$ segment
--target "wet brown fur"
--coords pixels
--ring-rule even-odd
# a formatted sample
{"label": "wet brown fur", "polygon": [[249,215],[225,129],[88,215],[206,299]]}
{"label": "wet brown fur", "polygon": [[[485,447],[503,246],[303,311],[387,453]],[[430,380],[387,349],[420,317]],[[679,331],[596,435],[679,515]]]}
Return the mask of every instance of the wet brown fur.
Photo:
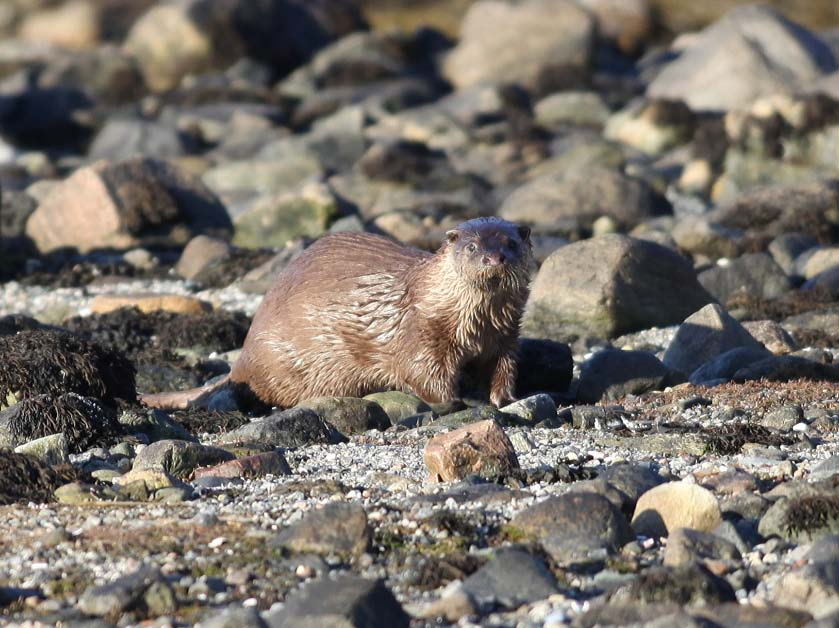
{"label": "wet brown fur", "polygon": [[[489,390],[491,403],[498,405],[513,399],[516,370],[516,348],[521,315],[529,290],[530,244],[527,229],[496,219],[478,219],[460,225],[434,255],[379,236],[359,233],[334,234],[322,238],[293,261],[278,278],[257,311],[239,357],[230,374],[230,381],[251,391],[262,403],[286,408],[315,396],[362,396],[379,390],[398,389],[412,392],[428,402],[438,402],[457,397],[460,377],[467,367]],[[161,407],[185,406],[184,395],[192,393],[190,402],[219,388],[224,382],[211,388],[145,397],[147,403]]]}

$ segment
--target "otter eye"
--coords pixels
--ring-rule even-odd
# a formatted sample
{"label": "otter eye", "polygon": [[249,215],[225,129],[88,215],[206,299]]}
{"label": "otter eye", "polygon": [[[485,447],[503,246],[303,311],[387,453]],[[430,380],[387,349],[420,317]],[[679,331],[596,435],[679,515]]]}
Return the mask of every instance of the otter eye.
{"label": "otter eye", "polygon": [[467,245],[466,248],[469,252],[474,252],[477,250],[477,246],[476,243],[472,242]]}

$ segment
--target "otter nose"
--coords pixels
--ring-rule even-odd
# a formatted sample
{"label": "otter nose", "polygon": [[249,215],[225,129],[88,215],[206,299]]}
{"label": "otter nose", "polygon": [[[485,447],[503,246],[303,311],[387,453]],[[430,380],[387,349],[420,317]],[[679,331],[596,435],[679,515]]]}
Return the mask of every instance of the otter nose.
{"label": "otter nose", "polygon": [[500,253],[488,253],[483,256],[482,261],[484,265],[489,266],[497,266],[503,264],[505,260],[504,255]]}

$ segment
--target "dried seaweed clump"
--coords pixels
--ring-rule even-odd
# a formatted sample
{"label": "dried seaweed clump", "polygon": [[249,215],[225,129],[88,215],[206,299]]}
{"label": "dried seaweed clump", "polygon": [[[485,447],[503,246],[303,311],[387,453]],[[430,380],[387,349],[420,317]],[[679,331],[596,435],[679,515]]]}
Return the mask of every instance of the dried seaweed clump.
{"label": "dried seaweed clump", "polygon": [[794,438],[776,433],[763,426],[752,423],[729,423],[717,428],[702,430],[706,441],[706,453],[721,455],[736,455],[746,443],[755,443],[768,446],[778,446],[794,442]]}
{"label": "dried seaweed clump", "polygon": [[135,367],[124,355],[79,338],[68,332],[53,330],[29,330],[10,336],[0,336],[0,408],[15,401],[43,394],[57,395],[68,392],[75,392],[82,396],[99,398],[111,404],[118,398],[132,402],[136,399]]}
{"label": "dried seaweed clump", "polygon": [[138,308],[119,308],[104,314],[85,317],[74,317],[64,323],[67,328],[82,337],[122,351],[130,357],[148,356],[177,348],[203,347],[208,351],[226,351],[242,347],[251,320],[244,314],[219,311],[191,315],[165,312],[142,313]]}
{"label": "dried seaweed clump", "polygon": [[77,479],[77,474],[71,466],[51,467],[34,457],[0,449],[0,505],[6,505],[24,502],[46,503],[53,500],[53,493],[57,487]]}
{"label": "dried seaweed clump", "polygon": [[223,433],[233,430],[250,422],[249,418],[240,412],[231,412],[213,411],[202,408],[189,408],[191,409],[171,413],[173,419],[188,430],[193,435],[204,433]]}
{"label": "dried seaweed clump", "polygon": [[117,420],[115,411],[96,399],[83,397],[73,392],[59,396],[43,395],[27,398],[0,413],[0,432],[6,432],[0,436],[9,442],[4,444],[14,446],[56,433],[64,433],[68,440],[70,450],[76,454],[97,445],[105,444],[121,433],[121,427]]}
{"label": "dried seaweed clump", "polygon": [[807,495],[794,499],[791,503],[786,518],[786,532],[791,536],[803,533],[813,538],[820,532],[835,534],[839,533],[839,496],[825,494],[823,495]]}

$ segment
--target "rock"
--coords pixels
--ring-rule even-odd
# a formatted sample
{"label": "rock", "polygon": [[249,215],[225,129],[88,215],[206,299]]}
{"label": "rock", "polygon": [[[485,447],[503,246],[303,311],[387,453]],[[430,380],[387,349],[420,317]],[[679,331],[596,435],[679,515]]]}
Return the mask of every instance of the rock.
{"label": "rock", "polygon": [[584,403],[595,403],[599,401],[614,401],[631,394],[636,395],[653,390],[660,390],[665,387],[671,371],[653,354],[649,352],[607,349],[598,353],[581,365],[580,379],[577,394],[578,401]]}
{"label": "rock", "polygon": [[815,290],[827,295],[834,300],[839,300],[839,267],[835,267],[820,273],[811,279],[807,280],[801,287],[801,291],[811,291]]}
{"label": "rock", "polygon": [[262,618],[258,610],[252,607],[239,607],[231,605],[225,608],[221,611],[205,619],[201,620],[200,624],[202,628],[268,628],[268,626]]}
{"label": "rock", "polygon": [[610,117],[604,129],[604,136],[608,139],[623,143],[650,155],[660,154],[669,149],[689,141],[693,132],[694,116],[688,107],[681,101],[656,100],[651,102],[637,101]]}
{"label": "rock", "polygon": [[691,563],[678,567],[652,567],[646,570],[629,584],[616,590],[609,598],[609,604],[617,604],[633,602],[647,604],[673,603],[683,605],[708,605],[716,603],[736,601],[734,590],[726,580],[714,575],[704,567],[695,563]]}
{"label": "rock", "polygon": [[506,475],[519,468],[518,460],[511,442],[498,423],[491,419],[473,423],[433,438],[425,445],[424,459],[429,472],[429,480],[437,482],[445,482],[464,479],[466,476],[476,474],[486,478],[494,478]]}
{"label": "rock", "polygon": [[741,553],[734,544],[710,532],[706,532],[684,528],[676,528],[669,533],[662,563],[667,566],[678,566],[709,559],[736,562],[741,560]]}
{"label": "rock", "polygon": [[46,43],[65,49],[83,49],[93,47],[98,43],[100,35],[98,10],[93,3],[83,0],[72,0],[53,8],[45,8],[27,15],[18,27],[18,36],[24,40]]}
{"label": "rock", "polygon": [[194,297],[172,294],[160,294],[136,293],[132,294],[108,295],[104,294],[97,295],[91,302],[90,306],[92,314],[103,314],[123,308],[136,308],[146,314],[156,312],[171,312],[179,314],[201,314],[212,310],[211,304]]}
{"label": "rock", "polygon": [[839,367],[795,356],[788,355],[784,356],[772,356],[760,361],[752,363],[738,370],[733,377],[734,381],[747,381],[764,379],[771,381],[788,381],[802,378],[816,381],[839,382]]}
{"label": "rock", "polygon": [[126,118],[109,118],[94,138],[87,154],[91,160],[121,161],[136,157],[153,157],[159,159],[173,159],[183,156],[187,151],[187,145],[177,129],[159,122]]}
{"label": "rock", "polygon": [[839,267],[839,246],[823,246],[809,250],[801,255],[796,261],[796,266],[800,271],[800,275],[809,280],[814,278],[822,273]]}
{"label": "rock", "polygon": [[346,438],[312,411],[301,408],[293,408],[288,410],[277,412],[262,419],[255,420],[248,424],[225,433],[221,440],[226,443],[253,442],[269,447],[294,448],[316,443],[331,444],[346,442]]}
{"label": "rock", "polygon": [[720,507],[713,493],[695,484],[691,484],[683,482],[670,482],[654,487],[639,497],[632,521],[633,529],[639,534],[658,537],[665,536],[677,528],[689,528],[701,531],[713,531],[721,521]]}
{"label": "rock", "polygon": [[627,516],[631,516],[634,511],[638,498],[644,493],[665,481],[661,476],[650,468],[639,464],[614,464],[607,467],[598,475],[598,479],[605,481],[610,486],[620,491],[624,498],[624,505],[622,509]]}
{"label": "rock", "polygon": [[709,304],[694,313],[684,320],[664,354],[663,363],[669,367],[687,374],[692,373],[702,365],[732,349],[742,347],[758,350],[762,350],[763,346],[750,336],[746,330],[721,307],[716,304]]}
{"label": "rock", "polygon": [[69,443],[67,437],[62,433],[58,433],[39,438],[15,447],[14,452],[32,456],[51,466],[70,463],[69,450]]}
{"label": "rock", "polygon": [[253,455],[240,458],[212,466],[197,468],[192,475],[195,480],[207,477],[226,478],[238,478],[249,479],[263,477],[267,475],[281,476],[292,474],[291,470],[283,454],[277,451],[272,451]]}
{"label": "rock", "polygon": [[570,348],[567,344],[545,339],[521,338],[519,342],[518,353],[518,370],[516,384],[516,395],[521,397],[541,392],[563,392],[567,390],[572,379],[573,369],[573,360]]}
{"label": "rock", "polygon": [[821,489],[815,489],[805,494],[779,499],[762,515],[757,531],[765,538],[776,536],[793,543],[810,543],[831,534],[839,534],[839,498],[829,490]]}
{"label": "rock", "polygon": [[197,442],[197,438],[181,425],[169,417],[164,411],[156,409],[149,409],[144,412],[140,411],[135,412],[129,411],[124,412],[119,416],[118,421],[127,433],[144,433],[152,442],[169,439]]}
{"label": "rock", "polygon": [[744,255],[725,265],[717,265],[698,274],[699,283],[721,303],[726,303],[738,295],[754,296],[764,299],[772,299],[783,295],[792,288],[791,282],[783,271],[767,253],[755,253]]}
{"label": "rock", "polygon": [[294,240],[303,237],[315,238],[325,234],[330,221],[338,215],[338,206],[336,198],[326,186],[312,183],[305,185],[297,192],[261,198],[235,219],[236,233],[233,240],[235,245],[245,248],[284,247]]}
{"label": "rock", "polygon": [[56,434],[63,434],[66,443],[72,453],[78,453],[108,438],[120,433],[114,411],[96,398],[80,396],[74,392],[61,395],[39,395],[25,398],[0,412],[0,447],[15,448],[34,440]]}
{"label": "rock", "polygon": [[[595,24],[590,15],[576,4],[562,0],[528,0],[520,4],[512,5],[494,0],[481,0],[470,7],[461,25],[460,42],[446,57],[443,64],[443,74],[458,90],[484,83],[516,82],[527,88],[546,91],[551,88],[566,87],[560,79],[565,74],[584,74],[591,59]],[[521,33],[528,33],[528,45],[524,47],[520,45]]]}
{"label": "rock", "polygon": [[205,272],[212,266],[230,257],[232,249],[229,244],[222,240],[202,235],[198,235],[189,241],[183,251],[174,269],[177,274],[184,279],[193,280]]}
{"label": "rock", "polygon": [[727,351],[706,362],[690,374],[689,380],[691,384],[700,385],[726,380],[731,380],[738,371],[749,365],[766,359],[770,354],[766,349],[750,347],[739,347]]}
{"label": "rock", "polygon": [[374,403],[380,407],[385,413],[392,424],[395,424],[402,420],[415,415],[430,411],[431,409],[425,402],[414,396],[400,391],[386,391],[388,392],[375,393],[365,396],[364,399]]}
{"label": "rock", "polygon": [[775,261],[789,277],[797,273],[796,261],[804,252],[818,246],[818,240],[809,234],[793,232],[794,233],[783,233],[774,238],[768,246],[768,251]]}
{"label": "rock", "polygon": [[191,493],[191,488],[169,473],[159,468],[143,468],[133,469],[124,475],[114,478],[114,484],[120,486],[122,498],[140,501],[152,500],[158,492],[165,491],[169,489],[177,489]]}
{"label": "rock", "polygon": [[492,610],[498,607],[515,609],[522,605],[545,599],[558,591],[556,579],[541,559],[535,557],[521,550],[507,548],[496,551],[492,559],[485,565],[466,579],[463,583],[463,588],[476,602],[479,609]]}
{"label": "rock", "polygon": [[737,109],[746,107],[759,98],[779,92],[791,92],[836,69],[837,65],[834,56],[823,42],[811,33],[783,17],[772,7],[754,5],[735,8],[699,34],[677,59],[667,64],[649,85],[647,91],[648,97],[684,100],[693,111]]}
{"label": "rock", "polygon": [[518,513],[509,524],[527,535],[535,536],[558,563],[568,565],[585,559],[590,551],[600,549],[612,553],[635,538],[625,518],[618,508],[603,496],[588,492],[580,492],[551,497]]}
{"label": "rock", "polygon": [[120,577],[108,584],[89,587],[80,598],[78,604],[80,610],[89,615],[104,617],[115,617],[128,610],[138,609],[153,615],[173,613],[177,610],[177,602],[174,591],[159,571],[149,566],[142,566],[139,570]]}
{"label": "rock", "polygon": [[[272,156],[265,147],[258,158],[222,163],[206,171],[201,177],[205,185],[230,205],[241,205],[243,201],[276,197],[280,200],[293,197],[293,193],[300,188],[302,182],[315,180],[322,175],[322,166],[315,156],[304,152],[288,156],[283,159],[267,159]],[[234,211],[234,218],[238,218],[242,211]]]}
{"label": "rock", "polygon": [[371,540],[371,532],[364,509],[359,505],[344,503],[330,503],[322,508],[311,510],[298,522],[284,529],[271,541],[272,545],[284,548],[297,553],[310,553],[357,557],[368,550]]}
{"label": "rock", "polygon": [[[533,283],[523,322],[523,332],[531,336],[563,339],[579,336],[614,337],[632,331],[677,323],[713,299],[697,282],[693,270],[684,258],[660,245],[620,235],[606,235],[565,246],[550,255],[542,266]],[[667,273],[662,275],[661,268],[667,268]]]}
{"label": "rock", "polygon": [[748,321],[741,323],[747,332],[759,342],[765,346],[768,351],[775,355],[783,355],[795,351],[798,347],[793,337],[779,324],[771,320],[763,320],[759,321]]}
{"label": "rock", "polygon": [[186,242],[184,235],[190,231],[228,234],[232,227],[226,211],[211,192],[197,181],[166,163],[150,159],[133,159],[113,164],[101,162],[78,170],[48,194],[28,220],[26,232],[43,253],[65,247],[72,247],[83,253],[102,248],[130,248],[145,245],[146,241],[161,241]]}
{"label": "rock", "polygon": [[[446,405],[441,407],[436,404],[432,404],[432,410],[441,415],[433,422],[437,426],[453,428],[469,427],[483,421],[492,420],[501,426],[507,427],[518,424],[514,417],[504,413],[492,406],[486,405],[478,406],[452,412],[452,408]],[[412,419],[408,419],[404,424]]]}
{"label": "rock", "polygon": [[615,43],[619,50],[626,54],[633,55],[642,49],[644,45],[652,35],[655,28],[655,20],[649,3],[644,0],[582,0],[581,5],[595,16],[597,23],[598,36]]}
{"label": "rock", "polygon": [[579,91],[561,91],[547,96],[535,103],[534,110],[535,120],[540,126],[558,130],[564,125],[603,127],[610,116],[610,110],[600,95],[595,92]]}
{"label": "rock", "polygon": [[760,421],[760,424],[767,428],[785,431],[791,431],[793,427],[804,419],[804,414],[800,405],[785,405],[776,407],[766,412]]}
{"label": "rock", "polygon": [[782,326],[786,329],[794,336],[801,334],[815,334],[829,336],[834,334],[839,325],[839,307],[831,306],[796,315],[791,316],[781,321]]}
{"label": "rock", "polygon": [[156,91],[165,91],[177,86],[186,74],[227,67],[241,57],[248,56],[267,64],[279,75],[286,74],[308,58],[317,50],[339,36],[357,29],[364,24],[356,7],[351,2],[283,2],[276,0],[255,4],[246,1],[222,2],[218,0],[184,0],[174,3],[152,7],[134,23],[125,41],[125,48],[138,58],[147,86]]}
{"label": "rock", "polygon": [[463,617],[478,614],[475,601],[465,589],[461,581],[455,580],[445,587],[439,599],[424,606],[417,616],[432,620],[441,617],[454,624]]}
{"label": "rock", "polygon": [[528,424],[534,425],[543,421],[548,421],[556,418],[556,404],[549,394],[540,394],[522,399],[500,409],[503,413],[513,415],[518,417]]}
{"label": "rock", "polygon": [[6,449],[0,449],[0,504],[5,505],[30,502],[41,503],[52,501],[54,491],[63,485],[75,479],[76,473],[71,468],[55,469],[44,462],[30,455],[14,453]]}
{"label": "rock", "polygon": [[364,399],[349,397],[320,397],[303,401],[296,407],[310,410],[317,414],[322,420],[334,426],[341,433],[347,435],[356,434],[375,429],[384,430],[391,426],[390,419],[383,409],[375,402]]}
{"label": "rock", "polygon": [[532,179],[513,191],[503,202],[498,212],[499,217],[515,222],[523,222],[534,225],[539,229],[559,232],[567,236],[591,232],[595,220],[604,215],[613,218],[620,229],[627,230],[646,219],[672,212],[669,203],[642,180],[629,177],[615,170],[604,168],[591,167],[549,173]]}
{"label": "rock", "polygon": [[777,605],[812,613],[814,618],[819,619],[839,611],[839,565],[839,560],[834,560],[807,565],[784,576],[772,591],[772,599]]}
{"label": "rock", "polygon": [[812,544],[807,554],[806,558],[813,563],[822,562],[831,562],[839,559],[839,535],[828,535],[821,538]]}
{"label": "rock", "polygon": [[707,215],[708,220],[732,228],[748,230],[756,236],[774,238],[789,232],[801,233],[819,239],[830,238],[825,228],[839,205],[839,181],[823,181],[810,183],[761,185],[743,192],[730,201],[722,203]]}
{"label": "rock", "polygon": [[834,455],[823,460],[813,467],[810,474],[810,478],[813,480],[820,480],[829,478],[839,474],[839,455]]}
{"label": "rock", "polygon": [[312,626],[343,626],[355,628],[409,628],[409,617],[393,595],[380,580],[371,580],[352,575],[340,575],[333,578],[323,578],[309,582],[300,589],[291,593],[282,609],[270,612],[265,617],[266,623],[272,628],[306,628]]}
{"label": "rock", "polygon": [[234,455],[225,450],[192,442],[175,440],[162,440],[149,445],[139,452],[134,461],[133,470],[161,469],[178,477],[185,478],[191,475],[196,468],[215,464],[233,459]]}

